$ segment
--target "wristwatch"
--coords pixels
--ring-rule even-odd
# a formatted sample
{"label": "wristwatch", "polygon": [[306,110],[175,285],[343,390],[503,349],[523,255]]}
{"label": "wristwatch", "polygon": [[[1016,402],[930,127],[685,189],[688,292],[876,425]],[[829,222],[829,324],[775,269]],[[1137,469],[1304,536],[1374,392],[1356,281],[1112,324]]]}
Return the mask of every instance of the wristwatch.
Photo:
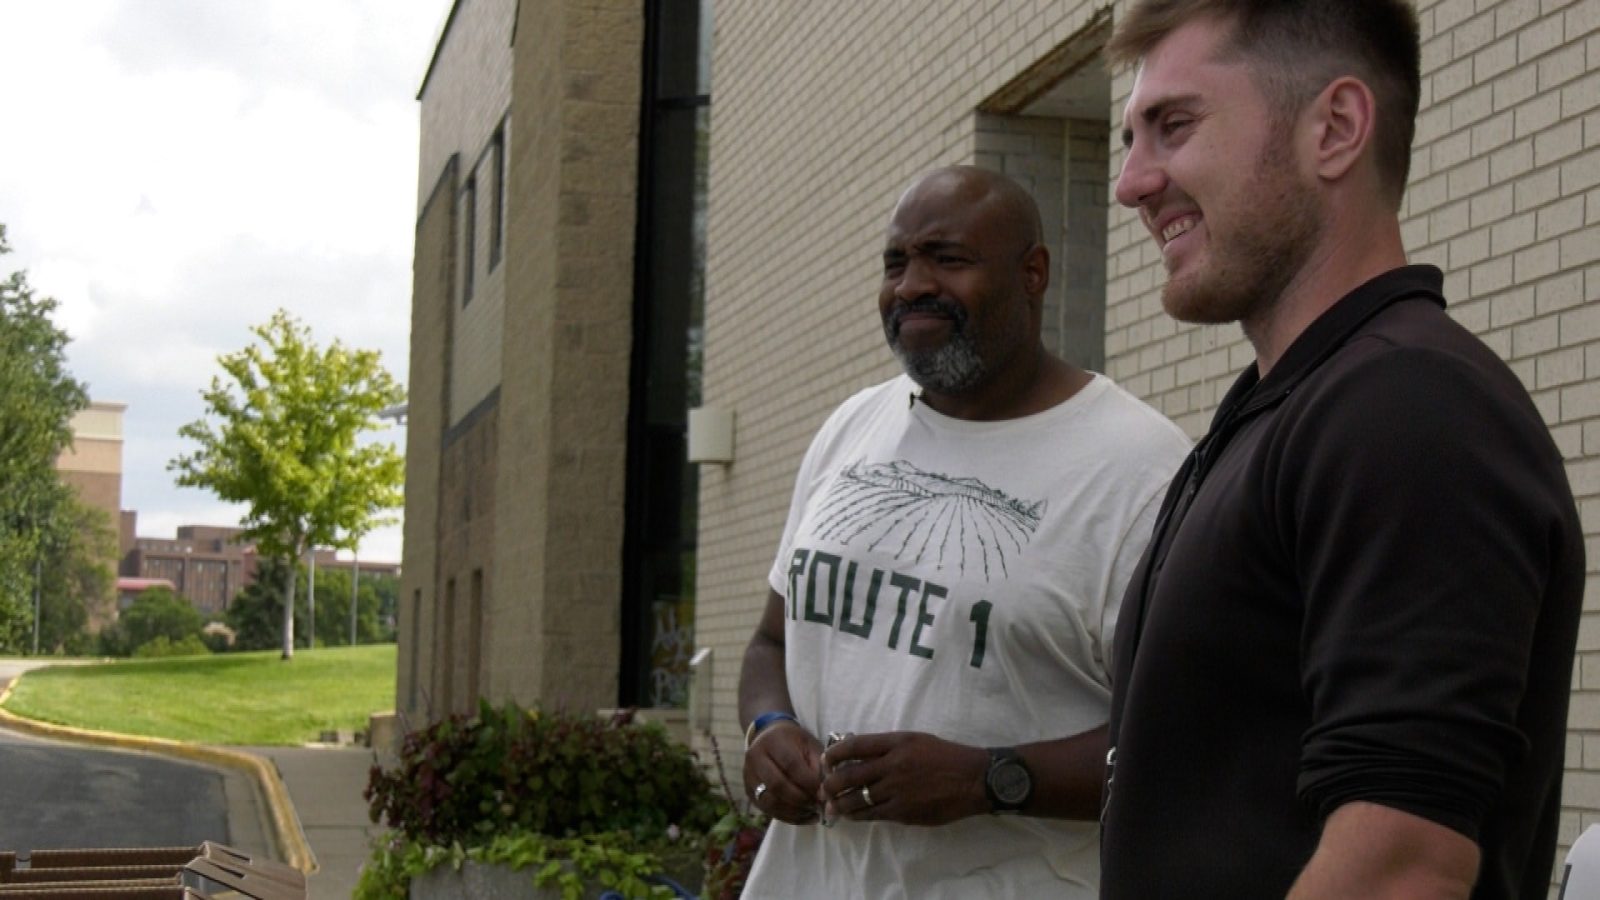
{"label": "wristwatch", "polygon": [[1000,814],[1021,812],[1031,798],[1033,787],[1031,773],[1015,748],[1007,747],[989,748],[990,761],[985,780],[985,788],[991,807],[991,812]]}

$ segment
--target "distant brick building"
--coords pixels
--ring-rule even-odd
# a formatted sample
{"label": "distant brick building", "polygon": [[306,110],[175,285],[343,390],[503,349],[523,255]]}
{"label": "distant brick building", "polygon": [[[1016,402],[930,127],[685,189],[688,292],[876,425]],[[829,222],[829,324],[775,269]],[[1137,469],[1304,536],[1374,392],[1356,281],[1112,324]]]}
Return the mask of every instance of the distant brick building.
{"label": "distant brick building", "polygon": [[[178,527],[175,539],[137,537],[123,558],[118,574],[124,578],[155,579],[170,583],[175,591],[203,614],[211,615],[223,613],[240,590],[252,583],[256,575],[258,559],[254,544],[241,539],[241,528],[189,525]],[[314,555],[316,567],[324,571],[350,571],[352,561],[337,559],[332,550],[318,550]],[[360,563],[361,574],[397,576],[401,568],[393,562]]]}
{"label": "distant brick building", "polygon": [[123,456],[123,420],[126,404],[93,401],[71,419],[72,443],[58,455],[56,469],[62,481],[75,489],[80,502],[103,513],[103,525],[115,530],[120,524]]}

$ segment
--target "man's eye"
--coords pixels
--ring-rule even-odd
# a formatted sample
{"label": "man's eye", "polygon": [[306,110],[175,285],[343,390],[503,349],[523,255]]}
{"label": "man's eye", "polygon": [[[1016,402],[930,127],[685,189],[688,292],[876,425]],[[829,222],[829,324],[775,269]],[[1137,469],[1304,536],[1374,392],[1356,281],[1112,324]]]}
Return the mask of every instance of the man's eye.
{"label": "man's eye", "polygon": [[963,266],[970,262],[964,257],[945,254],[936,257],[937,263],[942,266]]}
{"label": "man's eye", "polygon": [[1162,121],[1160,130],[1163,136],[1170,136],[1193,123],[1192,119],[1185,117],[1174,117]]}
{"label": "man's eye", "polygon": [[886,262],[884,266],[884,274],[890,277],[894,277],[903,273],[905,269],[905,263],[901,261]]}

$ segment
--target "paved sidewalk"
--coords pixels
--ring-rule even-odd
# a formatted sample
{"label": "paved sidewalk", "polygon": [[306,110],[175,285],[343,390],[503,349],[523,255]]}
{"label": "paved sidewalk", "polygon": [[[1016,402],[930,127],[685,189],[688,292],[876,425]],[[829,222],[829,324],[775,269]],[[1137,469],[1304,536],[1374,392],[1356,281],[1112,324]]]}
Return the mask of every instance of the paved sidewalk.
{"label": "paved sidewalk", "polygon": [[369,822],[366,802],[362,796],[373,761],[373,752],[365,748],[317,746],[244,748],[273,762],[289,793],[309,845],[318,863],[318,871],[308,877],[308,900],[348,900],[357,884],[359,869],[369,856],[371,838],[383,830]]}

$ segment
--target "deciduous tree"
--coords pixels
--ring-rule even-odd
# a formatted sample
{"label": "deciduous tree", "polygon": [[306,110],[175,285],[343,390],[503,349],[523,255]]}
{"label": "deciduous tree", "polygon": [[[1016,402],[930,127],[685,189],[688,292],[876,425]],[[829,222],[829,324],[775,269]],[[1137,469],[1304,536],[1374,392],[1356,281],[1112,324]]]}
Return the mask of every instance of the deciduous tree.
{"label": "deciduous tree", "polygon": [[63,505],[55,521],[61,526],[43,548],[40,637],[40,652],[75,654],[89,652],[93,646],[92,631],[111,619],[114,606],[114,571],[109,561],[113,559],[117,548],[115,535],[104,511],[73,499]]}
{"label": "deciduous tree", "polygon": [[[312,547],[353,548],[354,537],[390,520],[384,514],[402,503],[403,459],[391,444],[358,441],[363,433],[379,429],[377,413],[401,401],[404,393],[381,364],[377,352],[347,348],[337,340],[324,350],[315,344],[308,328],[281,310],[265,324],[252,329],[259,342],[218,359],[223,372],[202,394],[208,416],[180,428],[180,435],[196,443],[197,449],[168,463],[181,485],[208,488],[224,500],[246,504],[243,529],[262,555],[296,562]],[[281,641],[282,658],[292,659],[294,648],[294,578],[285,580]]]}
{"label": "deciduous tree", "polygon": [[[47,544],[64,542],[71,523],[72,494],[55,472],[54,461],[71,440],[71,417],[88,404],[86,388],[68,373],[64,355],[69,338],[51,319],[57,305],[53,299],[36,296],[23,271],[17,271],[0,281],[0,652],[18,651],[30,645],[33,590],[37,573],[42,570],[40,553]],[[10,251],[0,224],[0,256]]]}

